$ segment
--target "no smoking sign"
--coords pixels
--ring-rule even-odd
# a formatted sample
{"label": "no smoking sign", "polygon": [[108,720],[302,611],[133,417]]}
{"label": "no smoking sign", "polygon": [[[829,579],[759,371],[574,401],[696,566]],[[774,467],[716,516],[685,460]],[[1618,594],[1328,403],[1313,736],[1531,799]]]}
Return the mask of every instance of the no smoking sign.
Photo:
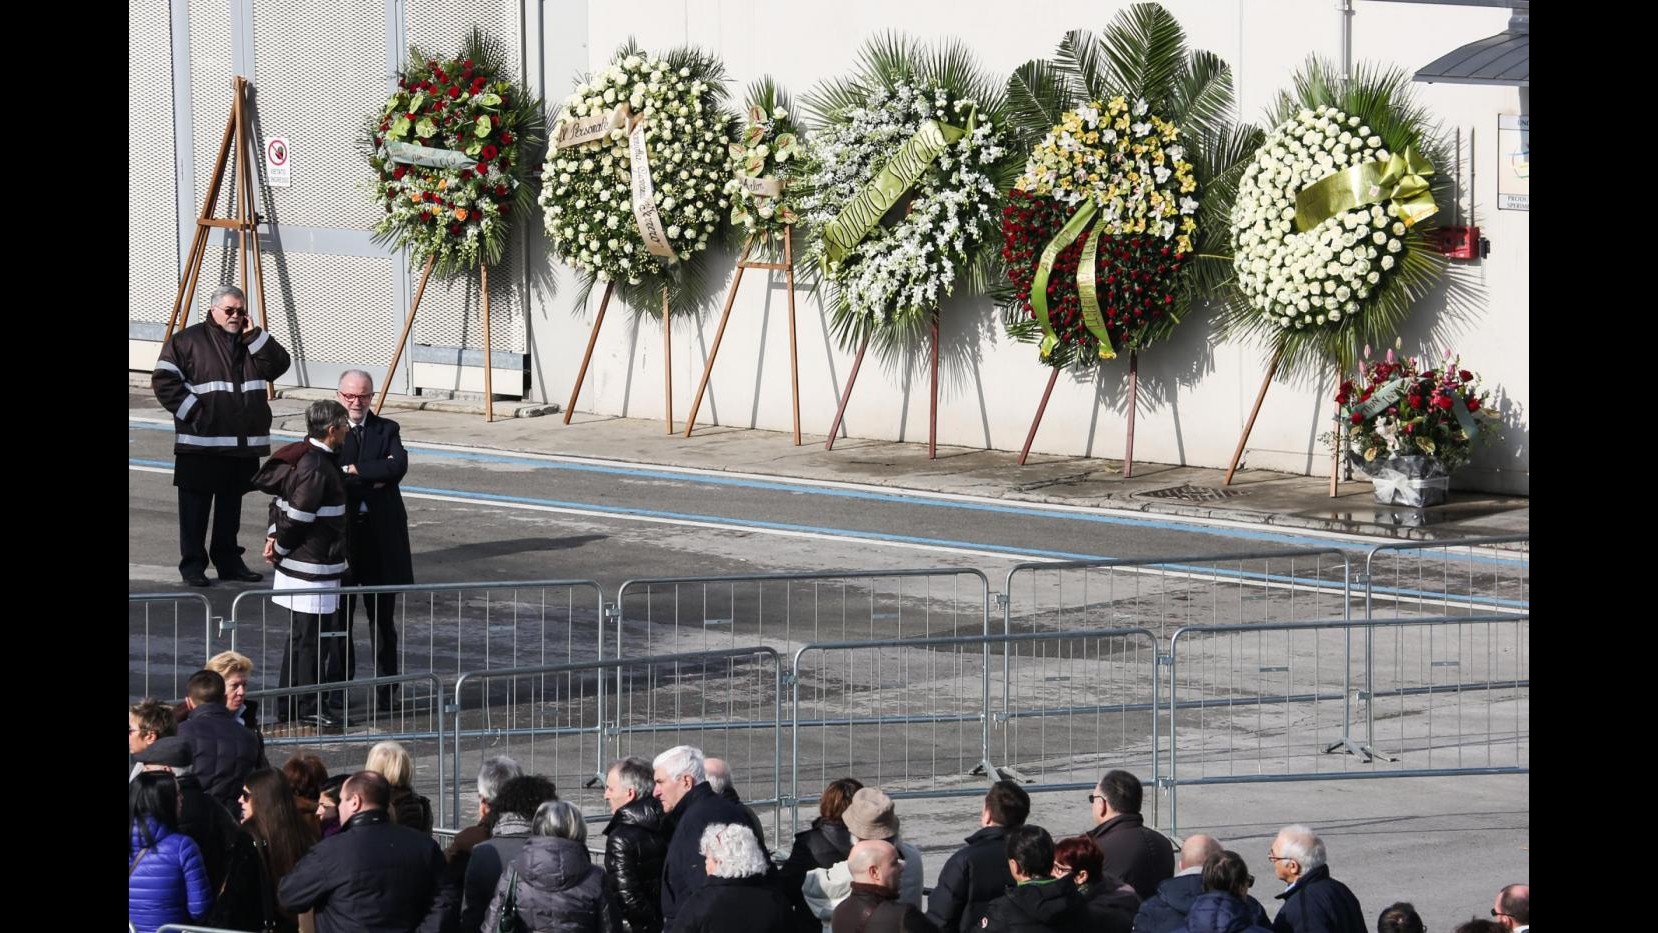
{"label": "no smoking sign", "polygon": [[271,187],[289,187],[291,182],[290,150],[287,137],[270,137],[264,143],[264,157],[267,179]]}

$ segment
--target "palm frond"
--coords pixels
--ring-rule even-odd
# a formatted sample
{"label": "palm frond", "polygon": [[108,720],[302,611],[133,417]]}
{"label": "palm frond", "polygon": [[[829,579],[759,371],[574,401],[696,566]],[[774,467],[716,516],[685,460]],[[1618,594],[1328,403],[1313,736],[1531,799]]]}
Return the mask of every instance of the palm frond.
{"label": "palm frond", "polygon": [[1144,98],[1155,112],[1168,112],[1168,104],[1172,97],[1176,78],[1186,63],[1185,33],[1177,19],[1158,3],[1137,3],[1120,12],[1107,27],[1100,43],[1106,63],[1104,78],[1108,87],[1125,95]]}
{"label": "palm frond", "polygon": [[1185,133],[1201,135],[1217,131],[1230,121],[1234,98],[1230,66],[1215,53],[1205,50],[1195,50],[1174,82],[1164,115],[1178,124]]}
{"label": "palm frond", "polygon": [[854,78],[843,77],[823,80],[815,87],[802,95],[802,102],[816,129],[844,121],[844,114],[849,110],[862,105],[869,95],[869,88]]}
{"label": "palm frond", "polygon": [[869,39],[860,50],[858,57],[858,69],[866,85],[878,85],[890,89],[914,74],[914,64],[919,57],[920,50],[915,42],[901,32],[889,30],[878,34]]}
{"label": "palm frond", "polygon": [[1056,51],[1056,60],[1061,70],[1074,84],[1074,92],[1080,99],[1103,99],[1109,95],[1109,86],[1106,80],[1105,71],[1107,67],[1098,38],[1089,30],[1072,30],[1064,35]]}
{"label": "palm frond", "polygon": [[1006,91],[1011,128],[1017,131],[1019,138],[1016,144],[1023,149],[1029,149],[1047,132],[1060,122],[1062,114],[1074,107],[1067,82],[1057,66],[1044,58],[1028,62],[1016,69],[1008,80]]}

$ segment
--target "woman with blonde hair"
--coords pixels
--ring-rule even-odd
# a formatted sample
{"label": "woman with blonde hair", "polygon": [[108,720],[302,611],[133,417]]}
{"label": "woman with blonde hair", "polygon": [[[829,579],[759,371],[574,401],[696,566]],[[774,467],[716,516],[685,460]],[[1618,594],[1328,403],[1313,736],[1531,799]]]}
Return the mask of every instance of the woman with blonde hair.
{"label": "woman with blonde hair", "polygon": [[413,791],[412,784],[414,768],[411,756],[402,745],[394,741],[383,741],[372,747],[365,764],[365,770],[374,771],[384,776],[392,788],[390,805],[387,809],[393,822],[427,833],[431,832],[433,825],[433,813],[429,799]]}

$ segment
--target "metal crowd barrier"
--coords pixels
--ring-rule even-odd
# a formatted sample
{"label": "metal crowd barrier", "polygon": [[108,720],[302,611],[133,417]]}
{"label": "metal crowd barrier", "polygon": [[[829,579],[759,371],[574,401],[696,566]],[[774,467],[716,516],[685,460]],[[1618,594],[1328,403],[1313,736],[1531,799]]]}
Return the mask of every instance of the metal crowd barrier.
{"label": "metal crowd barrier", "polygon": [[[1529,769],[1529,615],[1488,615],[1221,626],[1188,626],[1175,633],[1170,645],[1170,748],[1167,780],[1171,829],[1178,833],[1177,794],[1180,785],[1337,780],[1444,775],[1526,773]],[[1377,734],[1375,717],[1367,714],[1362,756],[1326,754],[1358,745],[1350,704],[1354,698],[1371,707],[1388,701],[1385,731]],[[1377,651],[1365,659],[1362,689],[1351,690],[1350,636],[1354,629],[1389,636],[1376,639]]]}
{"label": "metal crowd barrier", "polygon": [[142,646],[141,653],[129,655],[129,702],[149,697],[164,699],[183,695],[185,681],[219,649],[215,646],[211,603],[203,593],[173,593],[129,594],[129,646],[138,638]]}
{"label": "metal crowd barrier", "polygon": [[[1452,612],[1525,612],[1529,610],[1529,534],[1523,534],[1427,542],[1394,542],[1371,548],[1365,558],[1362,574],[1355,581],[1364,587],[1365,617],[1420,615],[1441,615]],[[1522,547],[1498,547],[1518,544]]]}
{"label": "metal crowd barrier", "polygon": [[[782,671],[778,652],[764,645],[463,673],[454,685],[451,712],[454,732],[451,769],[455,813],[462,810],[463,773],[473,773],[486,755],[511,754],[527,772],[546,775],[585,813],[603,813],[602,782],[609,763],[630,753],[649,758],[676,744],[695,744],[712,756],[732,758],[737,787],[772,786],[771,797],[744,800],[754,806],[776,805],[782,788]],[[601,696],[612,682],[618,685],[620,701],[605,705],[591,699]]]}
{"label": "metal crowd barrier", "polygon": [[[791,688],[789,805],[795,830],[799,828],[799,804],[816,801],[816,794],[801,794],[802,772],[816,771],[815,787],[848,773],[899,798],[982,795],[985,784],[1004,775],[1018,777],[1017,769],[996,765],[991,744],[992,715],[998,699],[993,695],[991,671],[1023,646],[1052,645],[1042,656],[1062,657],[1081,678],[1051,702],[1018,711],[1021,717],[1040,724],[1036,736],[1063,735],[1074,752],[1076,731],[1086,732],[1088,718],[1117,717],[1120,744],[1110,747],[1117,753],[1138,754],[1156,776],[1157,723],[1152,713],[1158,691],[1156,663],[1144,664],[1145,679],[1119,677],[1124,640],[1142,641],[1149,650],[1142,657],[1155,658],[1154,638],[1146,629],[1118,629],[812,643],[796,649],[788,684]],[[1016,742],[1003,744],[1008,749],[1042,766],[1049,752]],[[1018,679],[1045,672],[1022,657],[1013,669]],[[1032,790],[1058,790],[1083,785],[1051,781],[1033,786]]]}

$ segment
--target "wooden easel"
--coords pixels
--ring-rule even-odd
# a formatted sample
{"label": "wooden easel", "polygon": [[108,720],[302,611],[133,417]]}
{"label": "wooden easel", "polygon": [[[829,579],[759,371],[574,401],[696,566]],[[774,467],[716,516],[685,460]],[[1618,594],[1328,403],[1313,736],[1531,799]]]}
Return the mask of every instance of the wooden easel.
{"label": "wooden easel", "polygon": [[[931,317],[931,384],[929,422],[929,459],[936,459],[936,435],[939,392],[939,370],[940,336],[939,309],[935,308]],[[825,445],[825,450],[831,450],[837,435],[870,338],[867,333],[860,344]]]}
{"label": "wooden easel", "polygon": [[[1126,450],[1124,460],[1124,478],[1130,478],[1132,474],[1135,419],[1137,404],[1137,352],[1131,349],[1129,354],[1128,401]],[[1051,374],[1028,433],[1018,461],[1021,466],[1025,464],[1051,394],[1060,372],[1060,368],[1054,368]]]}
{"label": "wooden easel", "polygon": [[[485,423],[493,421],[492,364],[492,338],[487,264],[479,264],[481,312],[484,337]],[[391,376],[395,372],[407,341],[426,286],[435,264],[435,255],[429,257],[423,269],[420,280],[402,331],[397,341],[385,380],[373,411],[378,415],[389,393]]]}
{"label": "wooden easel", "polygon": [[687,421],[685,437],[689,438],[694,430],[695,420],[711,374],[729,316],[745,269],[761,269],[785,272],[787,280],[792,397],[793,401],[793,439],[796,446],[801,444],[794,282],[794,265],[792,259],[792,225],[785,225],[783,237],[783,263],[749,262],[748,257],[754,244],[754,236],[748,238],[736,263],[734,278],[729,290],[720,321]]}
{"label": "wooden easel", "polygon": [[[170,339],[175,330],[187,327],[194,293],[205,256],[210,230],[225,229],[237,231],[241,261],[240,288],[248,295],[248,269],[252,266],[261,328],[269,331],[257,224],[262,220],[253,207],[253,172],[250,152],[255,143],[250,134],[247,107],[251,84],[242,75],[233,78],[234,96],[232,108],[224,130],[201,213],[197,219],[195,233],[163,340]],[[233,218],[217,219],[213,214],[233,145],[236,198]],[[274,398],[274,385],[267,385],[267,398]]]}
{"label": "wooden easel", "polygon": [[[608,304],[614,292],[615,284],[612,280],[607,284],[569,400],[564,412],[563,423],[569,425],[600,331]],[[672,404],[671,324],[668,289],[664,287],[662,291],[662,314],[664,338],[663,354],[664,362],[664,386],[666,434],[675,434]],[[728,299],[727,313],[731,304]]]}
{"label": "wooden easel", "polygon": [[[1281,362],[1284,351],[1281,346],[1275,353],[1270,362],[1253,407],[1223,480],[1223,486],[1230,485],[1266,394]],[[1339,417],[1340,407],[1338,402],[1335,407],[1337,441],[1332,447],[1331,469],[1329,483],[1329,498],[1336,498],[1338,494],[1338,474],[1341,445]],[[1339,366],[1335,369],[1336,385],[1340,385],[1342,375]]]}

